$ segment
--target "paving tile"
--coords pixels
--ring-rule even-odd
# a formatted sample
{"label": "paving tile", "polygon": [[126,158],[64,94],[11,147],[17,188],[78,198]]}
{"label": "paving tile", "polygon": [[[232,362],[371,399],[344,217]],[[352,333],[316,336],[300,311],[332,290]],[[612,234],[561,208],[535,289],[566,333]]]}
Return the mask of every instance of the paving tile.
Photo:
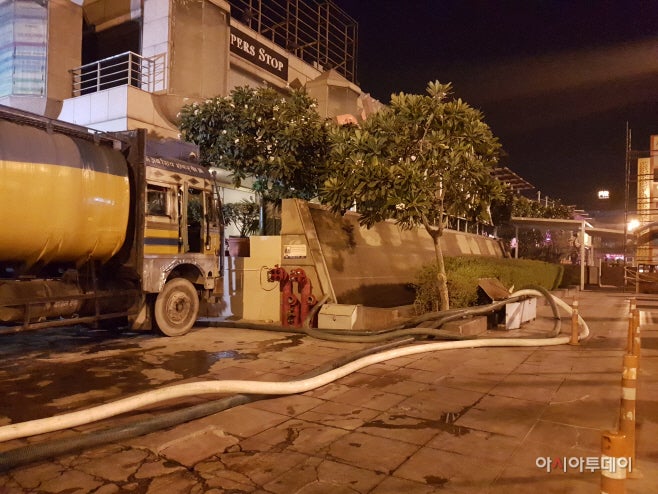
{"label": "paving tile", "polygon": [[547,472],[539,469],[535,471],[528,469],[523,469],[512,465],[507,468],[485,489],[480,492],[487,494],[536,494],[540,492],[544,494],[588,494],[600,492],[600,474],[596,473],[565,472]]}
{"label": "paving tile", "polygon": [[174,471],[184,469],[184,467],[161,458],[156,459],[158,460],[150,461],[144,461],[134,475],[136,479],[148,478],[152,478],[168,474]]}
{"label": "paving tile", "polygon": [[250,367],[244,366],[233,365],[231,366],[222,368],[219,370],[212,373],[211,378],[218,380],[258,380],[267,372],[254,369]]}
{"label": "paving tile", "polygon": [[543,414],[542,419],[549,421],[580,427],[584,427],[597,428],[603,430],[611,430],[616,428],[619,412],[620,397],[612,398],[600,398],[596,396],[585,395],[580,399],[566,402],[550,403]]}
{"label": "paving tile", "polygon": [[487,395],[475,406],[462,415],[454,424],[469,428],[523,438],[532,427],[543,411],[546,405],[536,402],[501,396]]}
{"label": "paving tile", "polygon": [[96,458],[78,465],[78,469],[92,476],[116,482],[123,481],[127,481],[131,476],[137,472],[142,463],[148,456],[148,452],[135,449],[127,449],[127,450]]}
{"label": "paving tile", "polygon": [[408,381],[427,384],[431,384],[442,378],[444,376],[434,371],[429,371],[406,367],[404,368],[400,368],[394,371],[394,375],[398,378]]}
{"label": "paving tile", "polygon": [[458,430],[459,428],[453,425],[442,417],[435,420],[430,420],[385,412],[371,420],[367,422],[357,429],[357,432],[383,437],[418,445],[423,445],[442,430]]}
{"label": "paving tile", "polygon": [[326,402],[307,412],[303,413],[298,416],[299,419],[349,430],[353,430],[360,426],[365,422],[375,417],[379,412],[375,410],[348,404],[331,402]]}
{"label": "paving tile", "polygon": [[202,462],[198,464],[194,467],[194,472],[203,479],[205,486],[210,489],[215,488],[219,489],[222,494],[233,491],[250,493],[255,491],[259,488],[247,475],[229,469],[217,459],[213,459],[212,461]]}
{"label": "paving tile", "polygon": [[[658,441],[655,439],[658,438],[658,416],[640,415],[641,409],[638,412],[638,419],[636,425],[636,452],[639,459],[653,460],[658,466]],[[649,420],[650,416],[653,420]]]}
{"label": "paving tile", "polygon": [[357,432],[354,432],[342,437],[329,446],[328,453],[333,459],[348,464],[355,465],[376,472],[387,474],[391,473],[417,450],[418,446],[386,438],[374,436]]}
{"label": "paving tile", "polygon": [[464,427],[454,426],[454,430],[445,430],[440,432],[429,441],[426,446],[439,450],[452,452],[471,457],[502,462],[507,461],[514,455],[515,451],[521,447],[522,439],[505,435],[469,429]]}
{"label": "paving tile", "polygon": [[58,478],[65,469],[65,468],[58,464],[49,461],[45,462],[33,464],[15,469],[11,471],[11,475],[12,479],[28,491],[37,488],[40,482],[47,481]]}
{"label": "paving tile", "polygon": [[205,490],[203,485],[199,484],[198,480],[191,472],[185,471],[177,471],[166,475],[155,478],[150,483],[146,494],[179,493],[200,494],[204,494]]}
{"label": "paving tile", "polygon": [[506,375],[495,375],[488,373],[465,374],[459,373],[447,375],[437,382],[447,387],[479,392],[486,393],[493,389]]}
{"label": "paving tile", "polygon": [[369,387],[398,395],[410,396],[429,387],[429,384],[409,380],[406,376],[394,373],[381,375],[366,385]]}
{"label": "paving tile", "polygon": [[305,393],[305,396],[309,396],[325,400],[329,400],[338,395],[347,391],[351,388],[347,385],[334,382],[321,387],[310,391]]}
{"label": "paving tile", "polygon": [[362,373],[374,376],[388,375],[397,371],[401,367],[390,363],[392,361],[386,361],[366,366],[358,371]]}
{"label": "paving tile", "polygon": [[213,427],[209,427],[205,429],[162,445],[157,453],[164,457],[186,466],[191,467],[203,460],[210,457],[223,453],[232,446],[238,443],[238,439],[233,436],[224,434],[224,432]]}
{"label": "paving tile", "polygon": [[423,370],[436,372],[440,373],[446,369],[452,369],[475,357],[480,355],[480,349],[466,348],[467,349],[449,350],[445,350],[428,353],[419,354],[420,358],[414,362],[407,364],[407,368],[415,368]]}
{"label": "paving tile", "polygon": [[579,448],[596,452],[600,452],[601,442],[601,430],[596,428],[586,427],[579,427],[566,424],[552,422],[545,420],[539,420],[525,438],[525,440],[544,444],[551,447],[556,447]]}
{"label": "paving tile", "polygon": [[435,488],[426,484],[393,477],[388,477],[368,494],[431,494],[436,492]]}
{"label": "paving tile", "polygon": [[292,416],[296,416],[317,406],[325,402],[324,400],[304,395],[290,395],[256,401],[244,406],[268,411],[282,415]]}
{"label": "paving tile", "polygon": [[541,402],[546,402],[550,401],[559,388],[567,375],[561,374],[527,373],[521,373],[515,372],[507,376],[490,391],[492,394]]}
{"label": "paving tile", "polygon": [[394,476],[433,486],[439,492],[471,493],[477,492],[491,484],[505,467],[504,463],[491,460],[485,461],[479,458],[474,458],[469,455],[465,455],[424,447],[419,450],[394,472]]}
{"label": "paving tile", "polygon": [[241,437],[249,437],[285,421],[289,418],[285,415],[251,407],[243,407],[239,406],[213,415],[205,418],[197,422],[204,422],[219,427],[226,432]]}
{"label": "paving tile", "polygon": [[561,384],[552,399],[552,403],[558,403],[576,401],[591,397],[618,398],[621,396],[621,372],[617,373],[589,374],[583,373],[568,375]]}
{"label": "paving tile", "polygon": [[103,485],[102,476],[95,476],[76,470],[65,470],[57,477],[41,483],[38,485],[39,492],[52,493],[57,493],[70,490],[75,491],[92,492]]}
{"label": "paving tile", "polygon": [[363,386],[357,386],[334,397],[332,401],[360,406],[380,411],[386,410],[405,399],[405,396],[386,392],[381,390]]}
{"label": "paving tile", "polygon": [[[247,452],[226,453],[218,456],[219,461],[225,469],[212,472],[213,477],[219,479],[220,483],[210,486],[215,487],[221,487],[221,478],[228,478],[245,485],[263,486],[290,470],[295,469],[306,461],[307,456],[302,454],[290,451],[277,452],[273,451],[255,453]],[[205,471],[204,476],[210,475],[211,471]]]}
{"label": "paving tile", "polygon": [[329,494],[338,493],[352,494],[357,493],[367,493],[385,478],[383,474],[355,466],[328,460],[310,457],[307,461],[263,486],[267,491],[279,494],[300,493],[313,494],[325,493]]}
{"label": "paving tile", "polygon": [[293,362],[286,362],[270,359],[258,359],[248,366],[257,371],[263,371],[263,375],[271,373],[278,376],[284,376],[290,378],[295,378],[316,368],[316,366],[312,365]]}
{"label": "paving tile", "polygon": [[288,450],[304,453],[308,455],[315,455],[324,456],[327,446],[350,432],[346,429],[334,427],[324,424],[320,424],[297,419],[292,419],[262,432],[241,442],[240,446],[243,451],[266,451],[275,450],[279,451]]}
{"label": "paving tile", "polygon": [[377,375],[367,374],[357,371],[342,378],[337,381],[335,381],[341,385],[348,386],[362,386],[371,382],[377,378]]}

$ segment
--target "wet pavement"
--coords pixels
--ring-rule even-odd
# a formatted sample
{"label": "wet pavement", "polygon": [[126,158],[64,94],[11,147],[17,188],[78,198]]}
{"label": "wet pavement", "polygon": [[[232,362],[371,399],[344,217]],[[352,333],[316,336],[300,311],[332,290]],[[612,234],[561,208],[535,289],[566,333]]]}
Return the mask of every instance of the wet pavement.
{"label": "wet pavement", "polygon": [[[302,394],[260,400],[145,435],[121,439],[12,468],[0,474],[0,493],[281,493],[453,493],[600,492],[600,471],[584,468],[601,455],[601,431],[617,429],[629,293],[574,291],[563,296],[570,303],[576,295],[592,336],[580,346],[472,348],[434,352],[398,358],[369,366],[327,385]],[[182,338],[167,338],[131,332],[120,334],[76,328],[14,335],[0,338],[0,426],[85,408],[162,386],[208,379],[291,380],[369,345],[316,340],[299,334],[201,326]],[[658,379],[658,317],[658,300],[644,296],[638,303],[642,312],[643,349],[639,375],[636,469],[643,477],[626,481],[628,493],[658,493]],[[212,398],[196,397],[158,405],[73,429],[0,443],[0,452],[84,435],[157,417],[186,407],[210,402]],[[489,331],[487,337],[548,336],[552,323],[548,306],[538,303],[539,317],[517,332]],[[568,459],[582,466],[561,467]],[[563,334],[569,330],[569,319],[563,319]]]}

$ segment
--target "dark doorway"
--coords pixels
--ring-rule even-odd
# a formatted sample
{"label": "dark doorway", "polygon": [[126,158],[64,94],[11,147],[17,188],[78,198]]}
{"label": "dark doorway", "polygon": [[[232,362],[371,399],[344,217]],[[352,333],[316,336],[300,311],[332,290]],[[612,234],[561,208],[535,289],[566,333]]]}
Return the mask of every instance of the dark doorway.
{"label": "dark doorway", "polygon": [[95,67],[86,68],[81,75],[81,89],[80,94],[85,94],[114,87],[128,84],[139,87],[141,69],[141,65],[138,60],[131,58],[127,52],[140,53],[141,49],[141,22],[137,20],[132,20],[104,30],[97,33],[95,26],[83,22],[82,64],[85,65],[104,60]]}

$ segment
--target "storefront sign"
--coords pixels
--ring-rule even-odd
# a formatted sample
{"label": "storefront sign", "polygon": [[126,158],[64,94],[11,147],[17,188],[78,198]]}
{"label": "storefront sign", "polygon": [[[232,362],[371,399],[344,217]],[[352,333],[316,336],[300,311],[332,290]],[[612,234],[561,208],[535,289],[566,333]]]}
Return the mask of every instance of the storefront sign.
{"label": "storefront sign", "polygon": [[286,56],[279,53],[261,43],[232,26],[230,38],[230,51],[233,53],[280,78],[287,81],[288,75],[288,60]]}

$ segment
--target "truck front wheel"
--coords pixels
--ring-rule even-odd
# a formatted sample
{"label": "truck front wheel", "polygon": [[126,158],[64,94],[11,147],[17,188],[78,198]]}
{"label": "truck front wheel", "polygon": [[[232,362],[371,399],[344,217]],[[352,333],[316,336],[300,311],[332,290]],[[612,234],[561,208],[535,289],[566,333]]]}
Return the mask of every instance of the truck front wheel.
{"label": "truck front wheel", "polygon": [[162,290],[156,298],[154,310],[155,321],[159,330],[164,334],[168,336],[180,336],[189,332],[198,316],[199,308],[199,301],[198,294],[193,284],[189,281],[183,278],[176,278],[167,282]]}

